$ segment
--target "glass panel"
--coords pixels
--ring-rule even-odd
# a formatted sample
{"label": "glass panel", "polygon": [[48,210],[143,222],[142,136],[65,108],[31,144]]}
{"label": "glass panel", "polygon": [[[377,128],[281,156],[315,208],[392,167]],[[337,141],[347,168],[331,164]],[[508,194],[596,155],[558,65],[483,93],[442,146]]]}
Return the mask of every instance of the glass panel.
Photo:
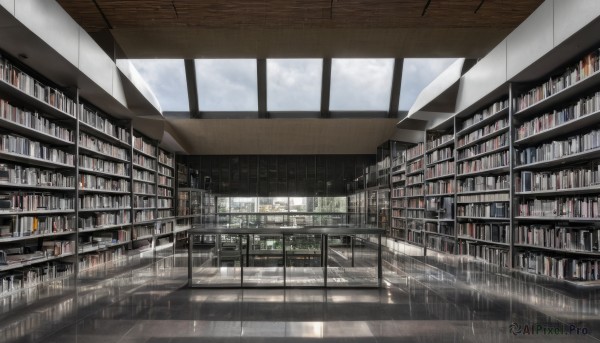
{"label": "glass panel", "polygon": [[458,59],[455,58],[404,58],[399,106],[399,110],[407,111],[411,108],[420,92],[446,69]]}
{"label": "glass panel", "polygon": [[259,197],[259,213],[282,212],[288,212],[288,197]]}
{"label": "glass panel", "polygon": [[332,59],[331,91],[330,110],[335,111],[353,111],[368,110],[387,111],[389,108],[389,103],[391,92],[391,85],[394,61],[393,59]]}
{"label": "glass panel", "polygon": [[189,111],[189,105],[186,79],[184,61],[180,59],[134,59],[130,60],[153,92],[158,100],[163,111]]}
{"label": "glass panel", "polygon": [[198,287],[241,286],[241,278],[242,244],[240,235],[192,235],[192,286]]}
{"label": "glass panel", "polygon": [[308,212],[307,205],[307,198],[305,197],[290,197],[289,200],[289,204],[290,212]]}
{"label": "glass panel", "polygon": [[199,108],[202,111],[258,111],[257,77],[257,62],[253,59],[199,59],[195,61]]}
{"label": "glass panel", "polygon": [[257,198],[253,197],[231,197],[230,213],[255,213],[257,209]]}
{"label": "glass panel", "polygon": [[[356,237],[353,242],[352,236],[328,236],[327,283],[328,287],[377,287],[378,283],[378,264],[377,257],[378,255],[376,245],[369,244],[361,238]],[[371,237],[377,237],[374,235],[368,235]]]}
{"label": "glass panel", "polygon": [[314,207],[313,212],[329,213],[340,212],[342,213],[347,212],[347,197],[316,197],[313,199],[314,203]]}
{"label": "glass panel", "polygon": [[263,234],[261,235],[249,235],[249,243],[245,252],[243,275],[243,285],[249,287],[284,286],[283,259],[283,237],[280,235],[269,235]]}
{"label": "glass panel", "polygon": [[324,269],[322,263],[322,235],[294,235],[292,236],[286,236],[286,286],[291,287],[304,287],[309,286],[320,287],[324,287]]}
{"label": "glass panel", "polygon": [[217,200],[217,213],[229,213],[230,211],[230,198],[228,197],[219,197]]}
{"label": "glass panel", "polygon": [[320,104],[322,77],[322,59],[267,59],[267,107],[269,111],[316,111],[320,110]]}

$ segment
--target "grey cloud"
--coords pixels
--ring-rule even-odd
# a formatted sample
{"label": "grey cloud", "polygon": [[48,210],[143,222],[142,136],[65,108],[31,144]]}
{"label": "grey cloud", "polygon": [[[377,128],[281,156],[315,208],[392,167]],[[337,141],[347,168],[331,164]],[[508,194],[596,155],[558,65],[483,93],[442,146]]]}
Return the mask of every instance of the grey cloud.
{"label": "grey cloud", "polygon": [[145,80],[157,98],[163,111],[189,111],[189,105],[187,91],[187,87],[183,60],[159,60],[146,59],[142,60],[130,60],[141,75]]}
{"label": "grey cloud", "polygon": [[199,108],[203,111],[256,111],[258,107],[257,92],[257,77],[256,60],[247,59],[227,60],[201,59],[203,60],[196,60],[196,74],[198,86]]}
{"label": "grey cloud", "polygon": [[401,93],[399,107],[400,110],[409,110],[412,105],[421,91],[456,60],[455,58],[406,58],[404,62],[402,77]]}
{"label": "grey cloud", "polygon": [[320,107],[322,68],[322,60],[318,59],[273,59],[267,61],[267,106],[269,111],[317,111]]}

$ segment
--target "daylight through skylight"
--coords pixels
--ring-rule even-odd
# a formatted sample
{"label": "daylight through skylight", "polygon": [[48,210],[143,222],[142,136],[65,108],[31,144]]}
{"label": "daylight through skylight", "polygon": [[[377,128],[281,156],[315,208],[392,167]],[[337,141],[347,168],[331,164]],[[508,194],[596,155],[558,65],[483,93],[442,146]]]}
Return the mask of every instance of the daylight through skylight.
{"label": "daylight through skylight", "polygon": [[448,67],[458,59],[455,58],[405,58],[403,65],[402,79],[399,104],[399,110],[404,111],[408,111],[415,101],[417,97],[425,87],[431,83],[436,78]]}
{"label": "daylight through skylight", "polygon": [[180,59],[134,59],[130,60],[139,73],[144,79],[158,100],[163,111],[189,111],[189,104],[185,72],[184,61]]}
{"label": "daylight through skylight", "polygon": [[320,107],[322,76],[322,69],[323,63],[321,59],[269,59],[267,62],[267,109],[270,111],[318,111]]}

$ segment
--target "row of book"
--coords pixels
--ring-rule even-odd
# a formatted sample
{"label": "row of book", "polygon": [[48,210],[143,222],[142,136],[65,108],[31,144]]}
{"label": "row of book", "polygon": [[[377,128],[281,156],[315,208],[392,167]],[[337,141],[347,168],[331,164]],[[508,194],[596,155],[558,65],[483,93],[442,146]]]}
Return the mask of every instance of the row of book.
{"label": "row of book", "polygon": [[454,224],[450,222],[441,222],[437,223],[433,222],[425,222],[424,228],[426,232],[433,233],[442,234],[450,236],[454,236]]}
{"label": "row of book", "polygon": [[99,232],[94,232],[90,239],[93,244],[97,244],[99,248],[105,248],[115,244],[117,244],[131,241],[131,234],[129,230],[124,230],[120,229],[120,230],[109,231]]}
{"label": "row of book", "polygon": [[562,74],[552,77],[547,81],[540,85],[515,98],[515,107],[517,111],[523,110],[571,86],[592,75],[600,70],[599,60],[600,50],[595,50],[585,56],[577,63],[567,68]]}
{"label": "row of book", "polygon": [[133,192],[136,194],[140,194],[155,195],[156,193],[156,189],[155,185],[143,182],[134,181],[133,184]]}
{"label": "row of book", "polygon": [[521,124],[516,131],[517,140],[526,138],[546,131],[596,112],[600,111],[600,92],[596,92],[594,95],[584,98],[579,99],[576,103],[564,108],[543,114]]}
{"label": "row of book", "polygon": [[168,153],[161,149],[159,149],[158,154],[158,159],[159,163],[169,166],[169,167],[174,168],[175,159],[174,159],[172,154]]}
{"label": "row of book", "polygon": [[168,187],[173,188],[173,178],[171,178],[161,175],[159,175],[158,178],[158,185],[164,187]]}
{"label": "row of book", "polygon": [[466,240],[460,240],[457,242],[458,252],[459,255],[465,255],[486,261],[491,264],[507,268],[509,267],[509,254],[508,250],[498,247],[498,246],[482,244],[478,242],[474,242]]}
{"label": "row of book", "polygon": [[437,148],[437,147],[453,140],[455,135],[451,134],[443,134],[431,139],[427,140],[427,151]]}
{"label": "row of book", "polygon": [[89,195],[84,195],[79,197],[79,209],[96,209],[100,210],[105,209],[114,209],[131,208],[131,195],[116,195],[94,194]]}
{"label": "row of book", "polygon": [[406,170],[407,173],[411,173],[419,171],[424,169],[424,162],[423,158],[421,158],[417,160],[408,164]]}
{"label": "row of book", "polygon": [[19,291],[46,282],[60,279],[68,277],[74,274],[74,268],[72,263],[53,261],[42,265],[29,267],[19,271],[12,271],[1,276],[0,281],[0,296]]}
{"label": "row of book", "polygon": [[[406,223],[405,219],[400,219],[401,216],[397,216],[399,217],[393,217],[391,221],[391,225],[393,229],[406,229]],[[402,234],[402,236],[398,235],[393,236],[396,237],[400,237],[404,238]]]}
{"label": "row of book", "polygon": [[409,186],[423,183],[425,179],[424,175],[421,173],[422,174],[412,175],[407,177],[406,181],[406,185]]}
{"label": "row of book", "polygon": [[438,180],[431,182],[427,182],[427,194],[429,195],[448,194],[453,194],[454,192],[454,185],[455,183],[453,179],[449,180]]}
{"label": "row of book", "polygon": [[460,126],[461,130],[465,130],[470,127],[486,119],[507,108],[509,103],[509,99],[505,99],[496,102],[481,111],[466,119],[462,121]]}
{"label": "row of book", "polygon": [[160,187],[158,187],[157,194],[158,196],[163,197],[173,197],[173,190],[171,189]]}
{"label": "row of book", "polygon": [[[155,234],[158,235],[166,234],[174,232],[173,231],[174,226],[173,222],[162,222],[157,224],[155,227]],[[166,215],[162,217],[169,217]]]}
{"label": "row of book", "polygon": [[570,258],[562,256],[557,256],[540,252],[520,252],[516,254],[516,258],[515,267],[523,271],[531,273],[560,279],[580,281],[585,281],[600,280],[600,260],[591,258]]}
{"label": "row of book", "polygon": [[594,252],[599,252],[600,229],[596,227],[585,226],[535,225],[519,225],[516,229],[515,243],[517,244],[537,246],[552,249],[571,251]]}
{"label": "row of book", "polygon": [[441,236],[437,236],[427,235],[427,248],[435,250],[441,252],[446,253],[453,254],[455,250],[455,244],[456,244],[454,240],[450,238]]}
{"label": "row of book", "polygon": [[509,165],[509,160],[510,156],[509,151],[503,151],[495,154],[487,155],[479,159],[471,160],[463,162],[459,162],[457,166],[457,170],[458,174],[467,174],[477,172],[481,172],[487,170],[496,168],[505,167]]}
{"label": "row of book", "polygon": [[144,168],[155,170],[156,168],[156,160],[152,158],[134,152],[133,156],[133,160],[134,166],[140,166]]}
{"label": "row of book", "polygon": [[505,147],[509,147],[509,133],[507,132],[488,140],[478,144],[471,146],[467,148],[458,150],[457,157],[459,161],[465,159],[471,158],[483,154]]}
{"label": "row of book", "polygon": [[498,243],[503,243],[508,244],[510,235],[510,224],[472,223],[458,223],[458,234],[459,238],[470,238]]}
{"label": "row of book", "polygon": [[80,108],[79,117],[82,122],[94,128],[99,131],[104,133],[128,145],[131,145],[130,138],[130,134],[129,129],[124,128],[120,126],[113,124],[106,116],[95,111],[82,104],[81,103]]}
{"label": "row of book", "polygon": [[30,139],[22,136],[11,134],[0,134],[0,151],[3,152],[25,156],[70,166],[74,166],[74,156],[73,154]]}
{"label": "row of book", "polygon": [[113,179],[100,176],[85,174],[81,173],[80,176],[80,189],[85,190],[113,191],[125,192],[129,192],[130,186],[130,181],[122,178],[118,179]]}
{"label": "row of book", "polygon": [[74,142],[74,130],[64,127],[49,119],[36,111],[32,111],[14,106],[6,100],[0,99],[0,118],[48,135],[70,142]]}
{"label": "row of book", "polygon": [[572,136],[562,140],[556,140],[536,146],[523,149],[518,151],[517,158],[518,165],[525,165],[538,162],[549,161],[599,148],[600,146],[600,130],[593,130],[587,133]]}
{"label": "row of book", "polygon": [[496,121],[477,130],[471,132],[465,135],[459,137],[456,144],[458,149],[466,145],[476,141],[482,138],[492,134],[507,127],[508,127],[508,118],[503,118]]}
{"label": "row of book", "polygon": [[406,199],[404,198],[402,199],[394,199],[391,201],[391,205],[392,209],[405,208],[406,206]]}
{"label": "row of book", "polygon": [[135,195],[133,199],[133,207],[136,208],[156,208],[157,206],[156,197],[152,196],[145,196]]}
{"label": "row of book", "polygon": [[411,209],[412,210],[406,210],[406,216],[407,218],[416,219],[422,219],[426,216],[424,216],[424,211]]}
{"label": "row of book", "polygon": [[424,154],[425,146],[422,141],[416,145],[406,150],[406,160],[411,160],[415,158]]}
{"label": "row of book", "polygon": [[405,188],[406,196],[410,197],[413,196],[423,196],[424,194],[424,189],[422,184],[417,184],[419,185],[409,186],[408,186]]}
{"label": "row of book", "polygon": [[134,143],[133,141],[134,148],[148,155],[150,155],[156,157],[157,155],[157,147],[153,144],[149,142],[144,138],[140,136],[135,136],[134,134]]}
{"label": "row of book", "polygon": [[457,206],[457,216],[464,217],[496,218],[508,218],[510,215],[509,208],[509,204],[502,202],[495,202],[491,203],[465,204],[461,204]]}
{"label": "row of book", "polygon": [[139,181],[143,181],[152,183],[156,182],[156,173],[145,170],[134,169],[133,172],[133,179]]}
{"label": "row of book", "polygon": [[174,171],[173,169],[159,164],[158,166],[158,170],[157,170],[159,174],[168,177],[173,178],[174,176]]}
{"label": "row of book", "polygon": [[406,181],[406,177],[404,173],[403,173],[399,175],[392,175],[391,178],[391,182],[393,183],[397,183],[401,182]]}
{"label": "row of book", "polygon": [[137,210],[139,211],[135,211],[134,218],[134,222],[142,222],[154,220],[158,217],[157,216],[154,210]]}
{"label": "row of book", "polygon": [[600,196],[590,196],[578,197],[561,197],[554,199],[521,199],[519,203],[519,210],[520,216],[543,217],[580,218],[598,218],[600,214],[598,205]]}
{"label": "row of book", "polygon": [[391,197],[393,198],[397,198],[404,197],[405,193],[405,189],[403,187],[400,187],[396,188],[392,188],[391,193]]}
{"label": "row of book", "polygon": [[123,225],[127,225],[131,223],[129,210],[119,210],[121,211],[101,212],[90,212],[89,215],[85,216],[80,215],[78,222],[78,226],[80,230],[86,230],[104,227],[106,226]]}
{"label": "row of book", "polygon": [[46,257],[54,257],[63,255],[68,254],[73,254],[75,251],[75,241],[69,240],[44,240],[42,243],[42,250]]}
{"label": "row of book", "polygon": [[78,159],[79,163],[79,167],[83,170],[87,170],[91,171],[100,172],[122,177],[128,177],[130,173],[129,172],[128,164],[127,163],[108,161],[98,158],[80,154]]}
{"label": "row of book", "polygon": [[449,159],[453,157],[453,151],[454,149],[450,147],[446,147],[446,148],[439,149],[429,153],[426,156],[426,161],[428,165],[431,164],[436,163],[439,161]]}
{"label": "row of book", "polygon": [[104,264],[109,262],[116,261],[122,259],[124,259],[128,256],[124,247],[117,247],[117,248],[104,251],[95,252],[91,254],[80,255],[78,263],[79,270],[82,271],[96,267]]}
{"label": "row of book", "polygon": [[80,132],[79,137],[79,145],[84,148],[110,157],[117,158],[123,160],[129,161],[129,152],[127,149],[116,146],[110,143],[104,141],[92,135],[88,134],[84,132]]}
{"label": "row of book", "polygon": [[[424,228],[424,224],[422,220],[421,219],[423,218],[407,218],[406,222],[407,228],[408,229],[415,231],[422,231]],[[421,211],[419,211],[419,213],[424,213]]]}
{"label": "row of book", "polygon": [[487,191],[508,191],[510,186],[510,180],[509,175],[499,175],[493,176],[479,176],[466,178],[458,181],[458,193],[468,192]]}
{"label": "row of book", "polygon": [[75,188],[75,177],[58,171],[49,170],[33,167],[26,167],[18,164],[6,163],[0,163],[0,186],[3,184],[20,185],[35,186]]}
{"label": "row of book", "polygon": [[133,229],[133,235],[134,239],[139,239],[137,238],[144,237],[153,236],[155,232],[155,225],[142,225],[140,226],[135,226]]}
{"label": "row of book", "polygon": [[422,198],[409,198],[411,199],[407,199],[408,206],[406,207],[411,208],[425,208],[425,200]]}
{"label": "row of book", "polygon": [[62,194],[44,193],[18,192],[8,192],[4,193],[0,193],[0,212],[20,212],[58,210],[73,210],[74,208],[75,202],[72,196]]}
{"label": "row of book", "polygon": [[450,196],[444,197],[437,197],[427,198],[426,205],[427,210],[435,212],[437,217],[436,219],[454,219],[454,198]]}
{"label": "row of book", "polygon": [[455,163],[452,161],[447,161],[445,162],[439,163],[427,168],[425,174],[426,178],[433,178],[445,176],[452,176],[455,172]]}
{"label": "row of book", "polygon": [[576,188],[585,188],[600,185],[600,163],[594,165],[555,171],[542,171],[538,172],[526,171],[522,171],[515,179],[515,188],[516,192],[546,191],[565,190]]}
{"label": "row of book", "polygon": [[470,203],[493,202],[510,202],[510,194],[506,192],[501,193],[483,193],[479,194],[459,195],[457,197],[457,203]]}
{"label": "row of book", "polygon": [[392,210],[392,217],[397,218],[402,218],[406,217],[406,211],[405,209],[401,209],[395,208],[393,209]]}
{"label": "row of book", "polygon": [[56,215],[52,216],[20,216],[0,217],[0,237],[25,237],[50,234],[55,233],[74,231],[76,222],[74,215]]}
{"label": "row of book", "polygon": [[1,55],[0,56],[0,80],[10,84],[25,93],[61,111],[74,117],[77,109],[76,102],[57,89],[45,85],[22,71]]}
{"label": "row of book", "polygon": [[418,245],[422,245],[424,235],[423,232],[417,231],[409,230],[407,234],[407,241]]}

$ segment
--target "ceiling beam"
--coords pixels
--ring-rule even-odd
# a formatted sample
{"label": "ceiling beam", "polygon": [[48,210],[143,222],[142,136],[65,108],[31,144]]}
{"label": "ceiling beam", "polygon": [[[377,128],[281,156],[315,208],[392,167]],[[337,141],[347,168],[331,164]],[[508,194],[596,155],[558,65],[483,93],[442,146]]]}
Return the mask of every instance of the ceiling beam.
{"label": "ceiling beam", "polygon": [[195,60],[191,59],[184,60],[186,78],[187,82],[187,87],[189,106],[190,118],[200,118],[198,96],[196,75]]}
{"label": "ceiling beam", "polygon": [[258,104],[258,118],[268,118],[267,107],[267,76],[266,59],[257,59],[257,82]]}
{"label": "ceiling beam", "polygon": [[322,75],[321,98],[321,118],[330,118],[330,94],[331,78],[331,74],[332,58],[323,58]]}
{"label": "ceiling beam", "polygon": [[401,85],[404,59],[400,58],[395,58],[392,79],[392,83],[390,101],[389,110],[388,114],[389,118],[394,118],[398,117],[399,103],[401,89]]}

